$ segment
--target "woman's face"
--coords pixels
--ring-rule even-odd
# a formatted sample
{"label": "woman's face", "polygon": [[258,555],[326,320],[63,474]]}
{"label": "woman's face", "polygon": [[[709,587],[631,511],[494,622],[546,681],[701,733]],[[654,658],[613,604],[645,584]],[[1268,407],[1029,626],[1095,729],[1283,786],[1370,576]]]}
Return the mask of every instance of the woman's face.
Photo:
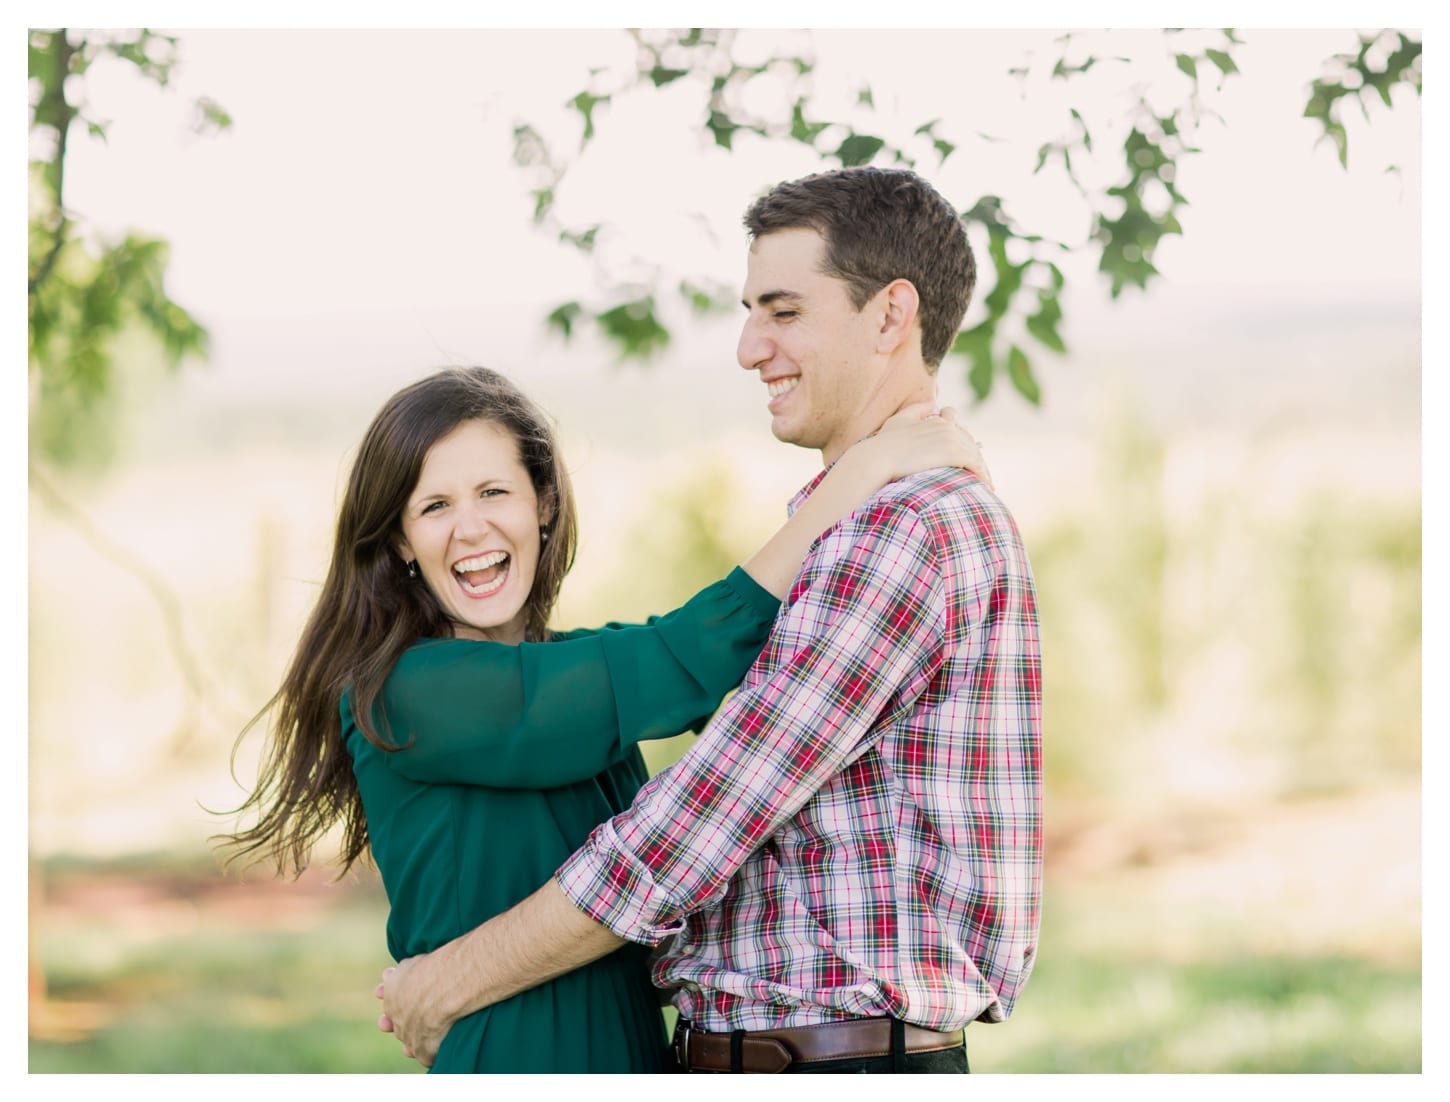
{"label": "woman's face", "polygon": [[467,420],[433,444],[426,455],[418,482],[404,508],[399,551],[406,561],[416,561],[422,577],[455,626],[455,637],[517,643],[523,640],[526,627],[525,604],[532,590],[540,552],[540,527],[550,518],[542,517],[537,496],[512,434],[491,422]]}

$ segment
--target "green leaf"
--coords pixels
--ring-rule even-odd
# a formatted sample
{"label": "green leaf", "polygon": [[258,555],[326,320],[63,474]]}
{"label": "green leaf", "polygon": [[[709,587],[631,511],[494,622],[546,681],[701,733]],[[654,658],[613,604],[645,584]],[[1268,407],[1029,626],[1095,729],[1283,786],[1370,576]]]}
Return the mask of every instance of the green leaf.
{"label": "green leaf", "polygon": [[1013,345],[1010,350],[1007,363],[1008,375],[1016,389],[1029,401],[1035,405],[1040,405],[1041,397],[1040,389],[1032,373],[1030,361],[1019,347]]}
{"label": "green leaf", "polygon": [[872,109],[875,107],[873,94],[871,89],[868,85],[862,87],[858,92],[857,105]]}
{"label": "green leaf", "polygon": [[943,139],[938,138],[933,141],[933,146],[939,156],[939,166],[945,162],[945,161],[957,148],[954,144]]}
{"label": "green leaf", "polygon": [[1025,320],[1027,331],[1046,347],[1057,353],[1065,353],[1066,347],[1057,329],[1062,317],[1059,303],[1055,293],[1040,291],[1039,296],[1039,310]]}
{"label": "green leaf", "polygon": [[727,150],[732,150],[733,133],[740,128],[730,117],[716,110],[712,109],[705,125],[711,132],[717,145]]}
{"label": "green leaf", "polygon": [[574,323],[583,309],[578,301],[571,301],[562,304],[549,313],[546,319],[546,327],[559,331],[566,341],[572,337]]}
{"label": "green leaf", "polygon": [[595,319],[607,338],[616,344],[622,358],[648,360],[666,347],[670,339],[670,333],[658,320],[653,296],[624,303],[597,315]]}
{"label": "green leaf", "polygon": [[1052,78],[1068,79],[1072,76],[1086,73],[1094,67],[1098,60],[1096,56],[1090,56],[1080,65],[1073,66],[1067,64],[1065,57],[1058,60],[1052,72]]}
{"label": "green leaf", "polygon": [[984,354],[975,355],[971,357],[971,366],[968,373],[968,382],[977,401],[983,401],[990,392],[993,380],[994,367],[989,351]]}
{"label": "green leaf", "polygon": [[662,87],[682,77],[689,75],[689,70],[667,68],[657,64],[649,70],[647,75],[656,88]]}
{"label": "green leaf", "polygon": [[1175,55],[1175,62],[1178,68],[1191,78],[1197,81],[1196,60],[1193,56],[1187,54],[1179,53]]}
{"label": "green leaf", "polygon": [[1002,203],[1000,197],[993,195],[983,195],[972,208],[963,215],[966,220],[983,223],[991,231],[994,227],[1007,225],[1007,219],[1002,210]]}
{"label": "green leaf", "polygon": [[884,139],[868,135],[853,133],[842,142],[834,154],[845,167],[850,167],[868,164],[885,145]]}
{"label": "green leaf", "polygon": [[951,348],[951,353],[964,356],[969,360],[970,366],[967,378],[977,400],[982,401],[990,391],[994,372],[992,349],[995,327],[991,321],[985,321],[970,329],[958,333]]}
{"label": "green leaf", "polygon": [[573,246],[585,253],[592,253],[596,247],[598,234],[602,227],[598,223],[583,231],[560,230],[559,241]]}
{"label": "green leaf", "polygon": [[549,158],[547,146],[542,137],[533,127],[527,124],[516,125],[513,131],[514,146],[513,151],[513,160],[515,164],[524,167],[548,163]]}
{"label": "green leaf", "polygon": [[544,187],[531,192],[535,199],[535,208],[533,214],[533,219],[536,224],[544,221],[552,209],[555,197],[553,187]]}
{"label": "green leaf", "polygon": [[217,132],[230,128],[233,123],[233,117],[218,103],[209,97],[201,96],[195,102],[196,120],[193,124],[193,130],[197,133]]}
{"label": "green leaf", "polygon": [[983,301],[993,321],[1005,315],[1012,299],[1023,285],[1024,275],[1027,264],[1015,265],[1010,262],[1006,253],[1006,243],[1009,237],[1016,236],[1009,230],[999,226],[989,237],[989,256],[992,262],[996,278],[995,284]]}
{"label": "green leaf", "polygon": [[595,95],[585,90],[576,95],[568,104],[580,112],[584,121],[584,130],[581,142],[586,143],[594,137],[595,133],[593,114],[595,107],[601,103],[608,103],[611,97],[607,95]]}
{"label": "green leaf", "polygon": [[1231,56],[1227,52],[1210,48],[1205,50],[1205,56],[1216,65],[1225,76],[1239,71]]}
{"label": "green leaf", "polygon": [[712,291],[689,280],[681,280],[678,286],[679,293],[686,301],[695,315],[702,316],[725,311],[732,305],[734,295],[722,287]]}
{"label": "green leaf", "polygon": [[804,114],[805,99],[798,99],[793,107],[791,128],[790,135],[792,139],[813,146],[818,135],[833,124],[826,122],[807,123]]}

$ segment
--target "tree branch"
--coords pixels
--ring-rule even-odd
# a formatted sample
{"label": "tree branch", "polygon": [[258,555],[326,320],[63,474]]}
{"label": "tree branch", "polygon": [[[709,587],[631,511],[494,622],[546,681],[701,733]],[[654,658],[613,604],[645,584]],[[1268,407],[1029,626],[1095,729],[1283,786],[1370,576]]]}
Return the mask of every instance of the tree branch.
{"label": "tree branch", "polygon": [[57,221],[52,231],[52,242],[50,250],[28,282],[28,296],[33,299],[38,289],[49,276],[65,243],[69,221],[66,215],[63,194],[65,159],[67,148],[69,126],[78,113],[66,98],[64,88],[72,56],[86,45],[84,39],[72,45],[65,29],[54,31],[58,44],[54,55],[56,68],[36,108],[36,113],[55,129],[57,145],[50,162],[54,175],[54,200]]}
{"label": "tree branch", "polygon": [[196,732],[199,707],[209,691],[208,680],[194,658],[186,638],[180,602],[165,582],[140,558],[115,544],[95,527],[81,509],[70,502],[35,464],[31,463],[28,468],[30,483],[51,510],[59,515],[103,557],[140,582],[147,590],[158,607],[169,649],[180,671],[186,695],[185,710],[170,739],[169,752],[174,755],[183,751]]}

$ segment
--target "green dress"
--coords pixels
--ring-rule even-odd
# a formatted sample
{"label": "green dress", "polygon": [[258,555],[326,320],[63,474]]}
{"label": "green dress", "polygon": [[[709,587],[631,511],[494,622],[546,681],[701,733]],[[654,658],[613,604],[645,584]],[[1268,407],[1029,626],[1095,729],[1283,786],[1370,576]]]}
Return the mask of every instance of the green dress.
{"label": "green dress", "polygon": [[[541,887],[599,824],[627,807],[648,776],[636,743],[700,728],[755,659],[778,609],[777,600],[738,568],[675,611],[642,624],[556,634],[550,641],[514,646],[454,639],[421,640],[398,660],[380,696],[391,742],[406,747],[389,753],[372,745],[356,726],[348,693],[341,699],[342,733],[353,762],[375,860],[389,899],[388,948],[395,960],[431,951],[514,905]],[[459,1020],[447,1033],[433,1072],[654,1072],[662,1070],[666,1041],[659,1003],[645,969],[646,947],[631,944],[594,963]]]}

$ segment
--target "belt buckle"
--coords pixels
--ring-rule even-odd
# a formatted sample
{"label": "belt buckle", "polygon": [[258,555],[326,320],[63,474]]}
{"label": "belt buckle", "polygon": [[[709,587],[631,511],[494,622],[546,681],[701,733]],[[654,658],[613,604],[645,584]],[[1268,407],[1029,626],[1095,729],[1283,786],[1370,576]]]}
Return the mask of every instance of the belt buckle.
{"label": "belt buckle", "polygon": [[689,1057],[689,1038],[691,1031],[690,1027],[681,1025],[677,1029],[673,1047],[677,1061],[683,1071],[688,1072],[690,1068]]}

